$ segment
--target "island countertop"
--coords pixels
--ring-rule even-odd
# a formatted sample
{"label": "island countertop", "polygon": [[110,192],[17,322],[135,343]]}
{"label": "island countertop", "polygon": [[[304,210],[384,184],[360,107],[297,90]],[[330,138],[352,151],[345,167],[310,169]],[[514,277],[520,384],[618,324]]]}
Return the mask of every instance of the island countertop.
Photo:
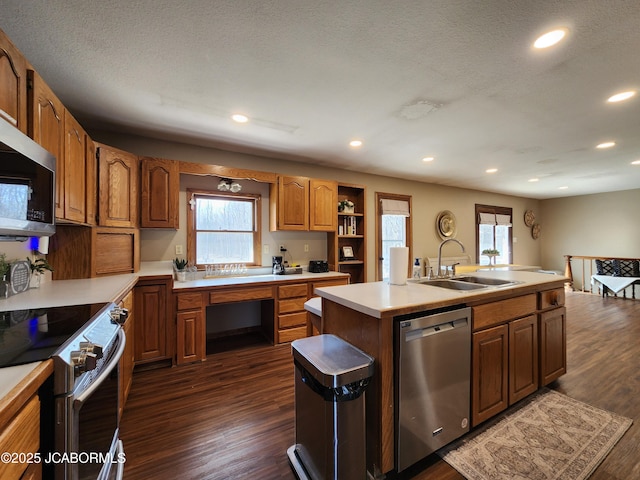
{"label": "island countertop", "polygon": [[321,297],[375,318],[380,318],[384,316],[408,313],[414,311],[460,304],[468,304],[480,301],[490,301],[506,296],[513,296],[549,288],[556,288],[569,280],[563,276],[543,273],[522,271],[483,271],[465,274],[465,276],[471,276],[501,279],[520,283],[511,286],[497,287],[490,287],[473,290],[455,290],[410,282],[404,285],[391,285],[387,282],[376,282],[317,288],[316,293]]}

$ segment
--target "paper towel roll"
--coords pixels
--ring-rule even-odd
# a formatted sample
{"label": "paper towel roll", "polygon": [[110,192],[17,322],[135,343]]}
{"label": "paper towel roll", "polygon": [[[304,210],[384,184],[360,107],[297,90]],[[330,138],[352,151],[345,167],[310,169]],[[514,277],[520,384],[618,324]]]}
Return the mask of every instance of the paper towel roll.
{"label": "paper towel roll", "polygon": [[390,277],[389,283],[393,285],[406,285],[408,276],[409,247],[391,247],[389,259],[390,263]]}

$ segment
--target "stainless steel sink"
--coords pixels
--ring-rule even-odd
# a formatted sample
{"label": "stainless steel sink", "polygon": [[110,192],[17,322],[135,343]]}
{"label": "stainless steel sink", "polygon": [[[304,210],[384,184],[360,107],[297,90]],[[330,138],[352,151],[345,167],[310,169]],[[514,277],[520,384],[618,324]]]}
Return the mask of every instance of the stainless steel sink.
{"label": "stainless steel sink", "polygon": [[517,284],[522,282],[506,280],[494,278],[481,277],[471,276],[465,276],[463,277],[454,277],[452,280],[463,282],[466,282],[470,284],[489,286],[508,286]]}
{"label": "stainless steel sink", "polygon": [[450,279],[433,279],[431,280],[426,279],[422,280],[417,280],[415,283],[432,286],[450,289],[455,290],[473,290],[487,288],[487,285],[483,285],[475,283],[466,282],[462,282]]}

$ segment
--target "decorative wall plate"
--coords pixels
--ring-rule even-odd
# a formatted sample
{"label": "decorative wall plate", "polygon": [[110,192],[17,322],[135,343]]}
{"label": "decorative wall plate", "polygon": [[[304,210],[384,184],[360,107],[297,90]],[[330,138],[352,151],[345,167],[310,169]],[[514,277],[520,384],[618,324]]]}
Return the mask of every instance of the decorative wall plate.
{"label": "decorative wall plate", "polygon": [[540,235],[540,228],[541,230],[540,224],[534,224],[532,228],[532,236],[534,239],[538,239]]}
{"label": "decorative wall plate", "polygon": [[531,210],[526,210],[524,216],[524,222],[527,227],[532,227],[535,222],[535,215],[533,211]]}
{"label": "decorative wall plate", "polygon": [[436,228],[438,233],[442,239],[454,238],[457,232],[456,219],[453,213],[446,210],[439,213],[436,222]]}

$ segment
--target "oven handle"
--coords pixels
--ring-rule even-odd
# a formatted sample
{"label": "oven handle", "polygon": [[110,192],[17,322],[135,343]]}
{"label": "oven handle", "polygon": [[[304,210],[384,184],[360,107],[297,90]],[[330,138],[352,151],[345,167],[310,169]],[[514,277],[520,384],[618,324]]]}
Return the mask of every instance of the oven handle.
{"label": "oven handle", "polygon": [[74,405],[83,404],[86,400],[98,387],[109,373],[111,372],[112,368],[116,366],[122,355],[125,347],[126,339],[123,329],[119,328],[117,333],[119,342],[117,350],[110,360],[108,364],[104,367],[99,375],[90,386],[74,399]]}
{"label": "oven handle", "polygon": [[117,443],[116,454],[118,459],[116,475],[116,480],[123,480],[124,476],[124,467],[125,461],[120,461],[121,459],[120,457],[124,455],[124,451],[123,442],[119,439]]}

